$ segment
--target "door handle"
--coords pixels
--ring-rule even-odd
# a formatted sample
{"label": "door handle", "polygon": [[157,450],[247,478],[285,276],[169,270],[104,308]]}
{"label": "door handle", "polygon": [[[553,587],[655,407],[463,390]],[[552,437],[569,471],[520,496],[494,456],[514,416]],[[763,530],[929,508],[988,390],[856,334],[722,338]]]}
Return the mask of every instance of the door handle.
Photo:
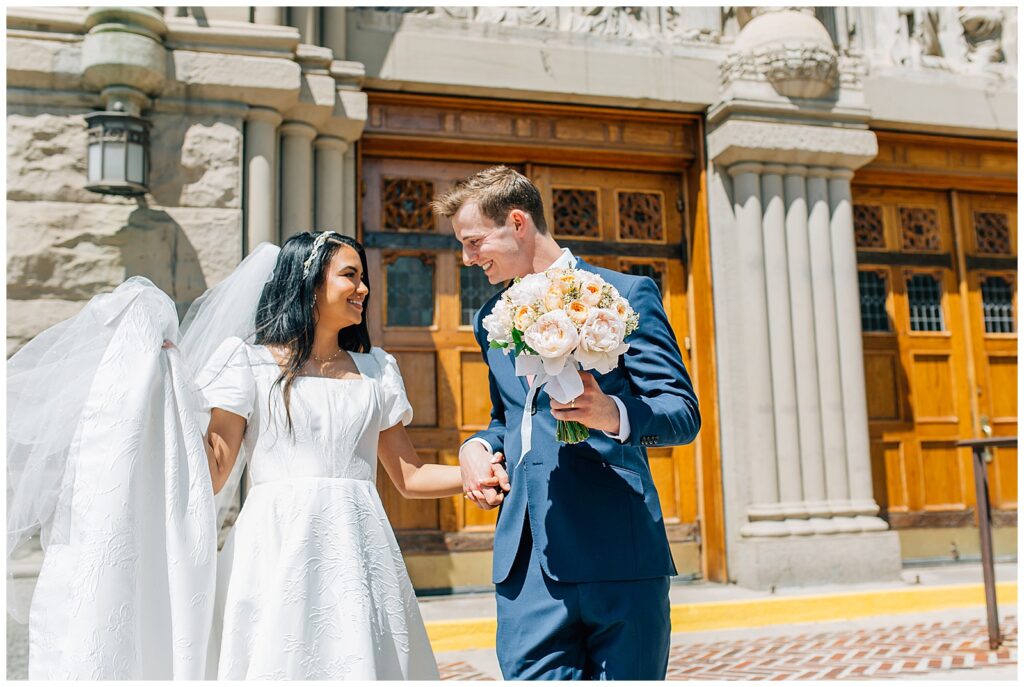
{"label": "door handle", "polygon": [[[993,437],[993,432],[990,419],[986,414],[980,417],[980,428],[985,437]],[[986,447],[983,453],[983,459],[986,464],[991,463],[993,459],[992,452],[992,448]]]}

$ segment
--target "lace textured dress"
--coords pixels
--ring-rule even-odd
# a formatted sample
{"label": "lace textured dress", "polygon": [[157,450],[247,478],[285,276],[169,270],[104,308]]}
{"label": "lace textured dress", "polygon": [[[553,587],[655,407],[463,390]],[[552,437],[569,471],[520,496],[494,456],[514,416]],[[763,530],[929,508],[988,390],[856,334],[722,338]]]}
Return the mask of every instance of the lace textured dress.
{"label": "lace textured dress", "polygon": [[291,390],[290,409],[293,431],[289,430],[280,387],[270,390],[281,371],[269,349],[234,338],[224,341],[198,378],[207,406],[225,409],[248,419],[241,455],[247,459],[252,486],[218,561],[219,594],[223,605],[222,627],[213,631],[221,646],[212,653],[219,679],[438,679],[438,671],[401,553],[376,489],[378,432],[411,420],[412,412],[395,359],[377,347],[368,354],[351,353],[361,376],[348,379],[298,377]]}

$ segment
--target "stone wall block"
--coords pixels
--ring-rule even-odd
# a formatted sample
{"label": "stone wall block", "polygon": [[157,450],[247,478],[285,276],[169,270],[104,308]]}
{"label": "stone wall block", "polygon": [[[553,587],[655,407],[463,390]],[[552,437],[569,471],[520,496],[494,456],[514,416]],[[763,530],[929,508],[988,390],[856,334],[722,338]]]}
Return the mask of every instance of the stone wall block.
{"label": "stone wall block", "polygon": [[60,115],[44,113],[36,115],[10,114],[7,118],[7,199],[20,201],[35,200],[112,204],[117,205],[126,203],[126,199],[100,195],[86,190],[87,157],[87,140],[85,120],[81,114]]}
{"label": "stone wall block", "polygon": [[6,354],[8,358],[40,332],[77,314],[88,301],[82,300],[71,301],[48,299],[33,299],[31,300],[8,300],[6,304],[7,308],[7,347]]}
{"label": "stone wall block", "polygon": [[[220,281],[236,267],[241,257],[241,209],[155,208],[133,205],[119,205],[37,202],[8,202],[8,254],[7,287],[8,303],[39,300],[84,301],[99,293],[112,290],[130,276],[144,275],[173,298],[182,316],[190,303],[211,285]],[[31,338],[49,324],[34,329],[30,323],[19,324],[18,337]]]}
{"label": "stone wall block", "polygon": [[83,89],[82,68],[82,46],[80,42],[37,40],[7,36],[7,88],[21,88],[76,91]]}
{"label": "stone wall block", "polygon": [[171,78],[164,96],[199,100],[234,101],[243,102],[253,106],[272,108],[279,111],[287,110],[298,101],[302,75],[300,66],[294,61],[287,59],[201,52],[178,49],[173,51],[168,69]]}
{"label": "stone wall block", "polygon": [[209,116],[197,119],[176,114],[157,114],[152,117],[151,162],[150,190],[154,199],[160,205],[178,207],[240,208],[241,171],[243,138],[241,119]]}

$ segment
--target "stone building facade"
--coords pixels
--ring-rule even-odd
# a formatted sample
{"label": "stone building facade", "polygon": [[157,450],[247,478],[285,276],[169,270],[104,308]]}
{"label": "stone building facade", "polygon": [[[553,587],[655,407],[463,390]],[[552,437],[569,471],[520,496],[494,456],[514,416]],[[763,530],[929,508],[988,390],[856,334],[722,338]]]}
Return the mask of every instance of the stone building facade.
{"label": "stone building facade", "polygon": [[[374,340],[397,354],[418,417],[410,431],[425,459],[448,463],[486,414],[482,366],[467,324],[490,291],[471,270],[461,269],[450,227],[423,209],[449,181],[496,162],[514,164],[539,182],[556,238],[593,262],[656,278],[701,399],[705,427],[694,447],[652,450],[651,462],[681,575],[760,587],[894,579],[902,562],[968,557],[976,552],[969,456],[951,442],[985,432],[1016,435],[1016,260],[1017,14],[1014,8],[497,7],[329,8],[240,7],[7,9],[8,239],[8,353],[130,275],[147,275],[184,309],[261,241],[279,242],[297,230],[335,228],[360,238],[369,249],[371,283],[382,293],[369,317]],[[459,499],[405,503],[382,481],[382,493],[419,589],[461,589],[487,585],[493,514],[471,512]],[[134,199],[86,191],[86,113],[117,107],[139,113],[151,122],[149,193]],[[998,554],[1016,555],[1016,453],[1001,449],[991,464]]]}

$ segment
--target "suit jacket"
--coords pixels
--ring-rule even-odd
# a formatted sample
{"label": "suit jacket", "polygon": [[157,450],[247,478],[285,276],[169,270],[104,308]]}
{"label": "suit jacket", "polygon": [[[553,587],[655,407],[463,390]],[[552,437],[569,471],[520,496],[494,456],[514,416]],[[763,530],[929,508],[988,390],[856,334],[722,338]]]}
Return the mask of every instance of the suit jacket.
{"label": "suit jacket", "polygon": [[497,585],[509,576],[520,542],[523,525],[528,512],[535,550],[544,571],[551,579],[577,583],[651,578],[676,574],[669,548],[660,503],[649,467],[647,447],[682,445],[693,441],[700,427],[698,403],[654,280],[591,266],[580,260],[575,267],[597,274],[619,291],[639,315],[639,327],[627,340],[631,347],[609,374],[594,374],[604,393],[618,397],[624,404],[632,431],[624,444],[594,429],[586,442],[564,446],[555,439],[556,421],[550,413],[550,397],[542,390],[538,393],[532,431],[532,448],[522,461],[520,430],[528,387],[525,378],[515,376],[514,354],[490,348],[481,321],[490,313],[501,294],[491,298],[477,314],[473,329],[488,365],[492,410],[489,428],[474,434],[505,454],[511,487],[500,509],[495,535],[492,581]]}

